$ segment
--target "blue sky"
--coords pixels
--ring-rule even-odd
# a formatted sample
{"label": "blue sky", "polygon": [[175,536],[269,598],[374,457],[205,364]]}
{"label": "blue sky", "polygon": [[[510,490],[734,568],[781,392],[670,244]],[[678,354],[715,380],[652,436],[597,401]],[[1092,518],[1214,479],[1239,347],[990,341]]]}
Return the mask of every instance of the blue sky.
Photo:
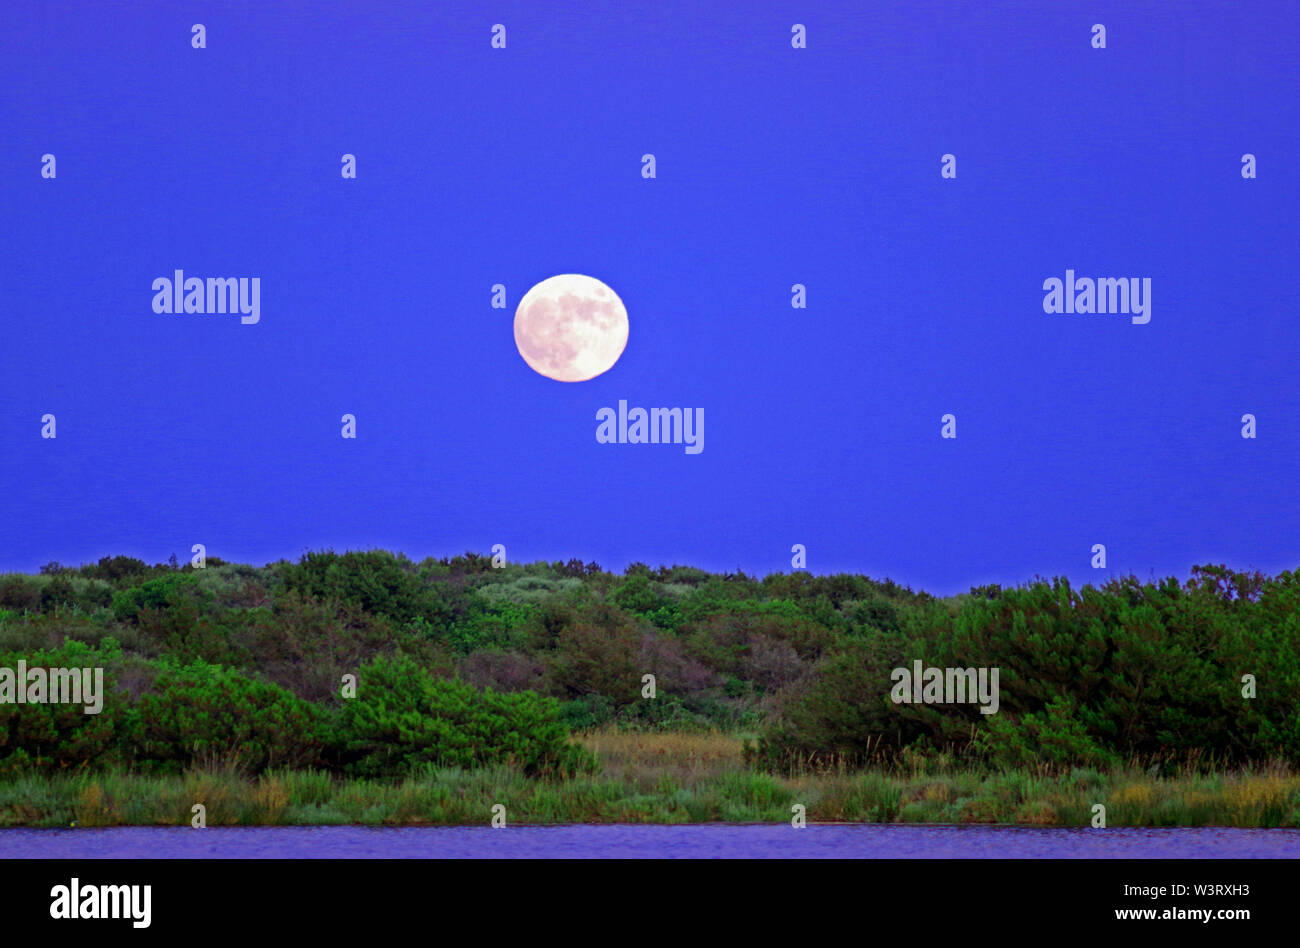
{"label": "blue sky", "polygon": [[[631,560],[763,573],[790,570],[791,545],[804,543],[813,572],[857,571],[941,593],[1056,574],[1093,582],[1115,572],[1182,576],[1203,561],[1273,572],[1300,566],[1297,281],[1297,9],[1284,3],[695,4],[384,4],[305,4],[42,4],[9,13],[0,48],[0,199],[6,304],[0,328],[0,570],[128,553],[156,562],[203,542],[212,556],[257,563],[321,548],[394,548],[419,559],[505,545],[512,560],[583,558],[620,571]],[[592,381],[566,385],[537,376],[516,353],[513,306],[536,281],[567,271],[593,275],[615,289],[628,309],[631,337],[619,363]],[[193,276],[261,278],[261,321],[153,313],[151,282],[178,268]],[[1151,278],[1152,320],[1043,313],[1043,281],[1070,269],[1082,276]],[[704,408],[707,447],[597,444],[595,413],[618,404]],[[790,48],[791,23],[807,25],[808,49]],[[492,284],[506,284],[509,309],[489,307]],[[357,415],[358,439],[340,438],[342,413]],[[791,284],[807,285],[807,310],[791,309]],[[1092,544],[1107,545],[1108,569],[1090,568]],[[357,155],[357,180],[340,178],[342,154]],[[506,24],[507,49],[490,49],[490,27]],[[191,24],[207,26],[207,49],[190,48]],[[945,412],[957,415],[957,439],[938,437]],[[57,439],[39,437],[44,412],[57,415]],[[957,156],[957,179],[940,178],[942,154]],[[1258,179],[1239,174],[1245,152],[1258,156]],[[1244,413],[1258,416],[1258,438],[1240,437]],[[1107,25],[1107,49],[1089,44],[1095,22]],[[657,178],[640,177],[642,154],[656,155]],[[57,179],[40,177],[44,153],[56,155]]]}

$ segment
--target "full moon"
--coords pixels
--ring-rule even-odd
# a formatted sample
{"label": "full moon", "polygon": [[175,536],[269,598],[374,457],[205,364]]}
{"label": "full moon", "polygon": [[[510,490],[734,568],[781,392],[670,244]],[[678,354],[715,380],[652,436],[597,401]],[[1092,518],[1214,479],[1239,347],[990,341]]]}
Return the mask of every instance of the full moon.
{"label": "full moon", "polygon": [[575,382],[588,380],[609,370],[618,360],[625,348],[629,329],[626,309],[617,295],[600,280],[580,274],[563,274],[548,278],[532,287],[519,302],[514,319],[514,337],[519,353],[530,367],[541,375],[558,381]]}

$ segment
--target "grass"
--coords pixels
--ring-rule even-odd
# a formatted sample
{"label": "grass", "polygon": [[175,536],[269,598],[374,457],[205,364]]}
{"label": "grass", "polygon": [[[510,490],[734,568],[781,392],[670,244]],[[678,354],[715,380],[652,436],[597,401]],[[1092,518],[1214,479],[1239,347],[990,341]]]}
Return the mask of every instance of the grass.
{"label": "grass", "polygon": [[488,825],[494,804],[503,804],[511,824],[608,823],[787,822],[794,804],[805,805],[809,822],[989,823],[1089,827],[1094,803],[1106,805],[1107,826],[1173,826],[1300,827],[1300,776],[1281,766],[1229,772],[1187,772],[1164,779],[1137,767],[1111,772],[1078,769],[1068,773],[988,772],[941,767],[932,770],[839,772],[782,777],[751,771],[743,763],[740,738],[721,734],[600,732],[580,738],[603,762],[601,774],[562,780],[533,780],[507,769],[469,771],[431,768],[400,780],[342,779],[323,772],[279,771],[251,779],[233,770],[210,767],[168,777],[112,772],[14,776],[0,781],[0,826],[57,827],[131,825],[188,826],[196,803],[205,805],[207,825]]}

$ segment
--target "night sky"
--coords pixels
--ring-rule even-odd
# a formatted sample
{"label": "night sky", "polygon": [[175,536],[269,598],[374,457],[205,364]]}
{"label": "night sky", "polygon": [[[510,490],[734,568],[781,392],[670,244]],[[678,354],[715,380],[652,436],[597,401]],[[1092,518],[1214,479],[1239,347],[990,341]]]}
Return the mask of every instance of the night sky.
{"label": "night sky", "polygon": [[[202,542],[211,556],[256,564],[317,549],[391,548],[418,559],[506,545],[511,561],[584,559],[620,571],[631,561],[764,573],[791,570],[791,546],[804,543],[812,572],[862,572],[943,594],[1056,574],[1091,583],[1116,573],[1183,576],[1204,561],[1274,572],[1300,566],[1300,304],[1296,275],[1300,106],[1299,8],[1293,3],[428,3],[329,3],[43,3],[5,9],[0,44],[0,282],[0,569],[24,571],[124,552],[156,563]],[[591,382],[559,383],[532,372],[513,344],[514,307],[533,283],[567,272],[603,280],[626,304],[631,333],[621,360]],[[187,276],[260,278],[261,319],[154,313],[152,282],[180,268]],[[627,403],[704,409],[706,446],[598,444],[596,412]],[[1151,279],[1151,318],[1044,313],[1044,280],[1085,276]],[[1092,544],[1107,545],[1107,569],[1091,569]],[[342,414],[356,414],[357,439],[340,437]],[[957,416],[957,439],[939,437],[944,413]],[[807,26],[807,49],[791,48],[792,24]],[[356,155],[357,179],[341,177],[341,155]],[[942,155],[956,155],[957,178],[940,177]],[[206,25],[206,49],[191,48],[192,24]],[[506,25],[506,49],[491,48],[492,24]],[[57,438],[41,438],[43,414],[57,416]],[[1258,178],[1242,178],[1244,153],[1257,156]],[[793,284],[806,285],[807,309],[791,307]],[[1257,416],[1258,437],[1241,437],[1243,414]],[[1092,48],[1092,24],[1106,25],[1107,48]],[[508,308],[490,306],[495,283],[506,286]],[[57,177],[41,177],[45,153],[56,155]],[[656,156],[656,178],[641,177],[645,153]]]}

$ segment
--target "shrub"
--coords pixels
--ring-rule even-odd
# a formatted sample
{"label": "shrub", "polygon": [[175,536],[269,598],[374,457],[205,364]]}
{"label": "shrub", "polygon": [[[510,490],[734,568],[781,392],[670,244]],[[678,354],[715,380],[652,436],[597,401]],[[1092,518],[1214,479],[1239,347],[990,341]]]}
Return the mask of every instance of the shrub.
{"label": "shrub", "polygon": [[41,591],[38,584],[21,575],[9,575],[0,580],[0,607],[18,612],[37,611],[41,604]]}
{"label": "shrub", "polygon": [[[1188,582],[1141,583],[1131,577],[1076,591],[1063,578],[1012,589],[983,586],[952,609],[924,604],[904,615],[896,633],[881,629],[819,666],[812,680],[790,689],[751,756],[771,767],[785,767],[836,756],[860,764],[869,754],[896,759],[903,748],[949,750],[983,756],[1004,767],[1110,766],[1128,758],[1222,764],[1269,760],[1300,761],[1300,713],[1294,704],[1300,681],[1300,582],[1285,572],[1275,580],[1213,566],[1195,568]],[[888,670],[917,659],[932,667],[1000,668],[1000,710],[981,717],[972,704],[891,705],[886,697]],[[1243,696],[1248,674],[1254,678],[1258,694]]]}
{"label": "shrub", "polygon": [[421,616],[441,626],[451,617],[436,589],[424,584],[409,561],[384,551],[337,553],[329,552],[308,553],[298,564],[285,564],[281,570],[285,587],[319,599],[335,599],[358,606],[370,613],[386,616],[399,624],[406,624]]}
{"label": "shrub", "polygon": [[129,700],[119,689],[114,666],[121,657],[120,647],[110,638],[105,638],[97,649],[71,639],[58,648],[0,655],[0,668],[17,670],[19,660],[25,660],[27,668],[103,668],[100,713],[88,714],[84,703],[11,703],[15,696],[0,704],[0,773],[29,769],[48,770],[111,765],[122,761],[122,737],[129,732],[132,715]]}
{"label": "shrub", "polygon": [[195,762],[232,764],[255,774],[272,767],[305,767],[318,763],[323,745],[321,712],[314,705],[273,684],[251,678],[236,670],[199,661],[184,666],[166,665],[153,684],[155,690],[140,697],[139,705],[142,731],[139,747],[140,756],[165,770],[176,770]]}
{"label": "shrub", "polygon": [[639,660],[641,635],[632,620],[615,608],[603,604],[584,611],[574,624],[562,630],[557,637],[554,650],[548,655],[550,674],[560,693],[572,697],[594,694],[603,695],[619,705],[629,704],[639,699],[643,669]]}
{"label": "shrub", "polygon": [[610,723],[615,719],[616,711],[613,701],[602,695],[588,695],[581,698],[562,702],[560,706],[560,719],[565,726],[572,731],[582,731],[594,729]]}
{"label": "shrub", "polygon": [[[120,555],[111,557],[107,556],[103,557],[94,565],[82,567],[79,572],[85,577],[105,580],[115,585],[121,584],[126,580],[137,580],[156,571],[138,558]],[[48,570],[52,573],[65,572],[62,568]],[[52,568],[58,564],[49,564]]]}
{"label": "shrub", "polygon": [[984,730],[977,732],[977,745],[985,751],[994,765],[1007,769],[1032,768],[1044,765],[1057,770],[1066,770],[1071,766],[1094,767],[1112,767],[1120,763],[1118,755],[1100,746],[1079,718],[1074,703],[1063,695],[1052,701],[1043,711],[1027,714],[1018,720],[991,715]]}
{"label": "shrub", "polygon": [[119,621],[137,622],[145,609],[161,611],[178,605],[196,592],[197,578],[192,574],[176,573],[159,578],[147,580],[142,585],[121,590],[113,596],[112,607],[114,615]]}
{"label": "shrub", "polygon": [[504,694],[488,690],[480,691],[461,681],[436,679],[410,659],[381,657],[361,669],[356,697],[345,701],[337,716],[333,740],[336,761],[348,772],[365,776],[395,775],[424,764],[470,768],[491,765],[515,765],[528,775],[568,774],[591,768],[592,762],[586,751],[570,742],[555,701],[530,692]]}

